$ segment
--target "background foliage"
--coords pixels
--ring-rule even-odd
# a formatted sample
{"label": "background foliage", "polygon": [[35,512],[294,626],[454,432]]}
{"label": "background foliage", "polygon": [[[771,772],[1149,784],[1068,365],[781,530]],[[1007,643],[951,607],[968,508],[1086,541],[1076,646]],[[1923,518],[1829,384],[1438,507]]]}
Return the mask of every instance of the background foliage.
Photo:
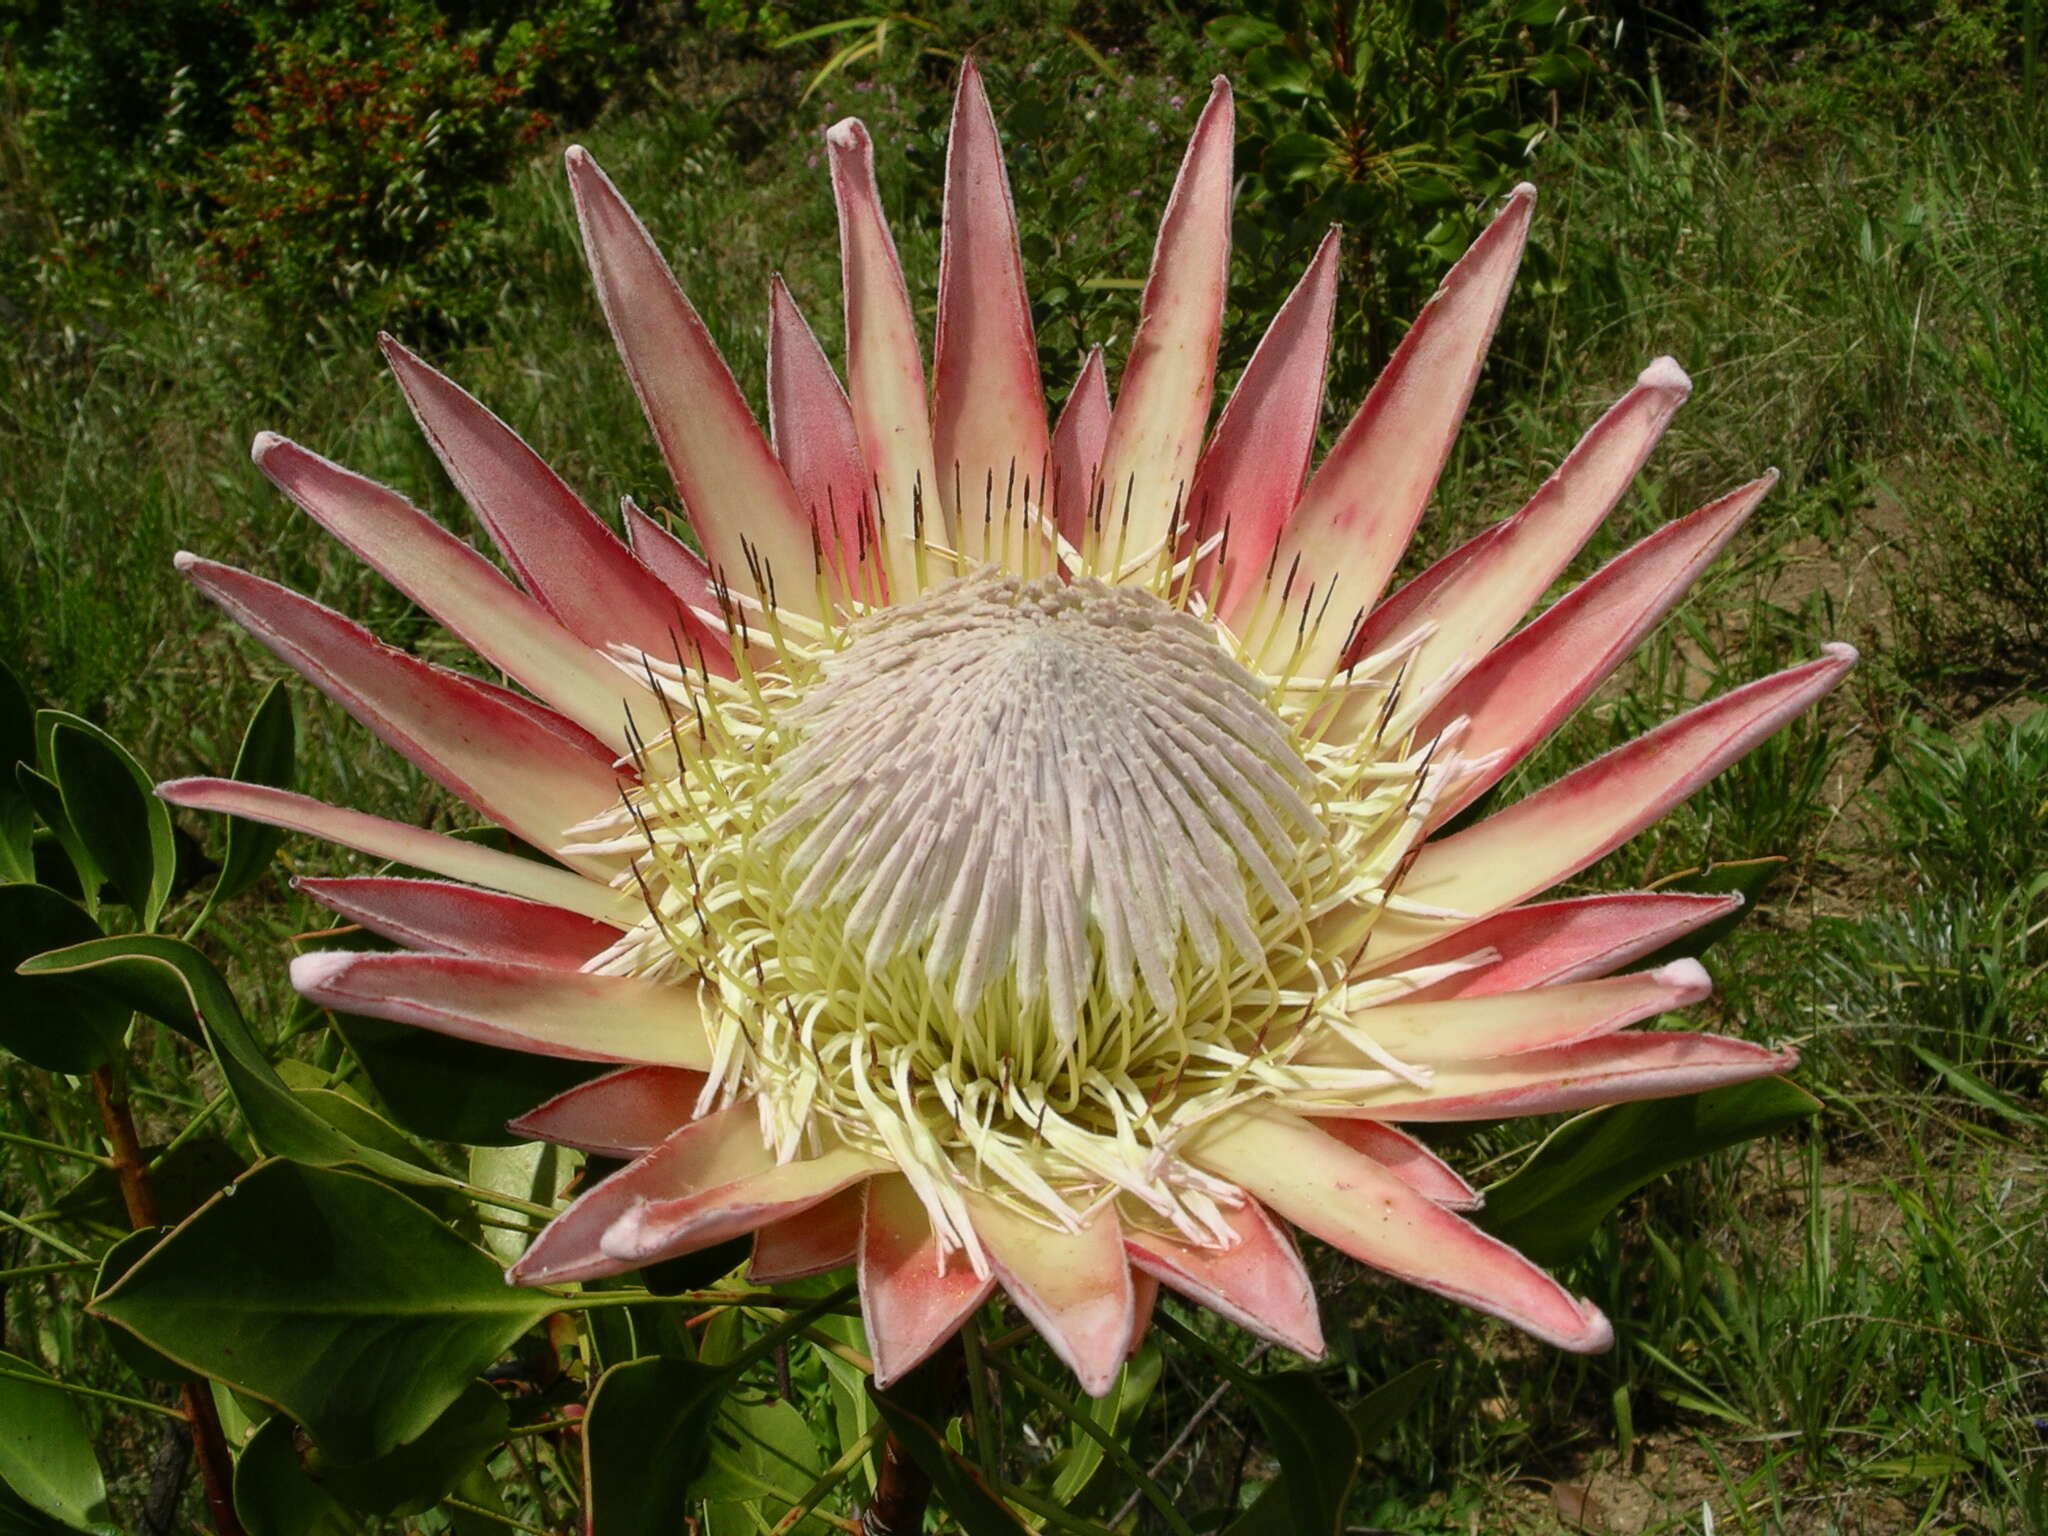
{"label": "background foliage", "polygon": [[[207,1516],[172,1412],[214,1413],[239,1457],[231,1493],[250,1532],[568,1530],[588,1491],[626,1532],[690,1499],[701,1531],[826,1530],[863,1494],[885,1429],[927,1461],[958,1529],[1300,1529],[1303,1515],[1398,1531],[2027,1531],[2045,1528],[2048,1009],[2048,143],[2038,0],[1821,8],[1785,0],[1219,5],[967,0],[872,15],[829,4],[236,0],[10,0],[0,11],[0,294],[9,387],[0,393],[0,647],[26,686],[0,699],[0,1048],[0,1530],[184,1530]],[[1161,198],[1209,74],[1238,81],[1243,135],[1227,366],[1240,365],[1329,221],[1349,242],[1328,422],[1335,426],[1493,198],[1525,177],[1542,188],[1535,246],[1422,546],[1430,553],[1518,503],[1651,355],[1677,353],[1697,392],[1587,564],[1771,462],[1786,481],[1684,611],[1519,783],[1533,783],[1700,697],[1842,636],[1866,652],[1853,692],[1776,739],[1586,881],[1757,880],[1758,912],[1714,952],[1719,1027],[1802,1044],[1800,1082],[1823,1106],[1737,1106],[1777,1132],[1641,1186],[1626,1124],[1522,1125],[1454,1137],[1453,1157],[1499,1184],[1499,1218],[1553,1233],[1546,1168],[1625,1201],[1564,1269],[1619,1325],[1611,1356],[1567,1360],[1319,1254],[1332,1363],[1299,1373],[1199,1317],[1144,1354],[1083,1425],[1054,1366],[998,1312],[985,1319],[972,1424],[863,1392],[858,1328],[835,1281],[754,1297],[729,1276],[733,1252],[537,1314],[492,1271],[571,1171],[490,1130],[549,1085],[393,1027],[317,1014],[282,987],[283,960],[324,921],[281,878],[338,856],[164,813],[140,786],[177,773],[235,771],[427,824],[450,824],[439,797],[318,701],[270,692],[273,670],[169,574],[179,546],[258,566],[440,659],[455,654],[411,606],[297,522],[242,458],[256,429],[283,429],[467,524],[367,344],[378,325],[426,348],[589,492],[660,502],[663,480],[582,275],[555,149],[580,135],[642,210],[751,389],[759,386],[765,275],[780,269],[832,347],[837,275],[817,131],[848,111],[868,119],[916,303],[929,313],[948,80],[970,46],[987,69],[1013,166],[1047,379],[1063,389],[1086,341],[1126,342]],[[22,987],[16,958],[95,939],[102,965]],[[213,1309],[270,1346],[231,1362],[193,1321]],[[275,1301],[326,1284],[331,1350]],[[115,1169],[132,1152],[158,1208],[127,1209]],[[993,1513],[969,1463],[1013,1487],[1019,1515]]]}

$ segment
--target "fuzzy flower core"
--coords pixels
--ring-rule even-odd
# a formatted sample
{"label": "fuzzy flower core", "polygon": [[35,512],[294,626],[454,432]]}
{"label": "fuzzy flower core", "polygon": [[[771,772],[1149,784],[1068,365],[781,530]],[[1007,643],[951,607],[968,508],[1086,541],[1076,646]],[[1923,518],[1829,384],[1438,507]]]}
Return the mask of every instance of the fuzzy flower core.
{"label": "fuzzy flower core", "polygon": [[[770,621],[759,659],[729,680],[641,661],[651,682],[691,711],[636,754],[640,782],[584,853],[628,853],[649,913],[600,963],[607,973],[702,979],[704,1016],[714,1047],[704,1109],[752,1097],[779,1158],[833,1141],[891,1161],[908,1176],[946,1242],[986,1265],[959,1191],[976,1188],[1038,1221],[1065,1228],[1105,1184],[1129,1196],[1146,1218],[1199,1243],[1232,1240],[1218,1209],[1242,1196],[1177,1155],[1178,1143],[1207,1120],[1258,1098],[1314,1104],[1429,1073],[1381,1053],[1345,1017],[1369,993],[1397,993],[1406,977],[1355,992],[1345,981],[1423,819],[1424,756],[1377,730],[1335,747],[1320,739],[1336,691],[1257,674],[1230,631],[1206,619],[1186,561],[1145,586],[981,568],[838,626]],[[1304,1070],[1296,1058],[1329,1026],[1386,1064]],[[1390,679],[1350,677],[1342,692],[1373,694],[1394,704]]]}

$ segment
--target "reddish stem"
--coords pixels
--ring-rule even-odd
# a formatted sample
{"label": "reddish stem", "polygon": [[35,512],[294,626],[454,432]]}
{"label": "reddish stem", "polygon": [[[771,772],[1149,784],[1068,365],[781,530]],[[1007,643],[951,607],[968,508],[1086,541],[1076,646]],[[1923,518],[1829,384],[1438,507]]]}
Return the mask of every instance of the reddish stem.
{"label": "reddish stem", "polygon": [[[875,1491],[859,1518],[861,1536],[906,1536],[924,1530],[924,1516],[932,1491],[932,1481],[893,1432],[885,1438]],[[967,1376],[965,1352],[957,1334],[909,1376],[885,1392],[893,1397],[901,1393],[913,1411],[932,1416],[943,1425],[965,1388]]]}
{"label": "reddish stem", "polygon": [[[124,1085],[118,1082],[111,1067],[101,1066],[90,1074],[95,1096],[111,1150],[111,1163],[131,1227],[138,1230],[159,1225],[159,1210],[147,1180],[147,1167]],[[232,1495],[232,1463],[215,1405],[205,1384],[194,1382],[182,1387],[183,1405],[213,1527],[220,1536],[247,1536],[234,1511]]]}

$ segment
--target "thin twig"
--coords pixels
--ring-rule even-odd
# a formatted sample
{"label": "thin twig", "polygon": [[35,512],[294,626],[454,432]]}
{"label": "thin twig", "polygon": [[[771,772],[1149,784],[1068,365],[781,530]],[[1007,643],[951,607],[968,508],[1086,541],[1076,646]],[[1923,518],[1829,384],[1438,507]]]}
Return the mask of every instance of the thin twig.
{"label": "thin twig", "polygon": [[187,1416],[179,1410],[152,1401],[87,1386],[55,1377],[16,1371],[0,1365],[0,1378],[12,1379],[81,1396],[107,1401],[127,1407],[140,1409],[181,1421]]}

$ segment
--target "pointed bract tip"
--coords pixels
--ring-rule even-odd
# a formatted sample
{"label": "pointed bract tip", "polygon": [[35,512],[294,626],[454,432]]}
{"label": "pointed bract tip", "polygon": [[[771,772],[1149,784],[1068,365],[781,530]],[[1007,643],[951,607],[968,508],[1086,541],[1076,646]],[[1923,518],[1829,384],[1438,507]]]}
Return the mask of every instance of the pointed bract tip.
{"label": "pointed bract tip", "polygon": [[250,454],[252,461],[261,467],[267,455],[280,448],[289,446],[289,440],[272,431],[265,430],[257,433],[252,440]]}
{"label": "pointed bract tip", "polygon": [[390,332],[379,332],[377,339],[380,351],[394,371],[420,365],[421,361],[415,353]]}
{"label": "pointed bract tip", "polygon": [[1821,648],[1824,657],[1835,662],[1845,669],[1856,664],[1860,658],[1860,654],[1856,647],[1846,642],[1835,641],[1824,644]]}
{"label": "pointed bract tip", "polygon": [[594,159],[581,144],[572,144],[564,151],[564,162],[572,172],[588,167],[595,168]]}
{"label": "pointed bract tip", "polygon": [[857,152],[869,142],[869,137],[863,123],[856,117],[846,117],[826,128],[825,137],[830,148],[846,152]]}
{"label": "pointed bract tip", "polygon": [[505,1270],[505,1279],[507,1284],[514,1287],[546,1283],[550,1272],[545,1268],[529,1264],[530,1252]]}
{"label": "pointed bract tip", "polygon": [[1537,195],[1537,187],[1533,182],[1523,181],[1512,188],[1507,199],[1510,203],[1519,200],[1526,201],[1533,201]]}
{"label": "pointed bract tip", "polygon": [[358,953],[347,951],[326,951],[303,954],[293,958],[289,965],[289,976],[292,986],[303,995],[313,999],[328,990],[334,982],[361,958]]}
{"label": "pointed bract tip", "polygon": [[1712,978],[1698,959],[1690,957],[1683,957],[1656,968],[1650,974],[1658,983],[1682,994],[1681,1001],[1687,1002],[1701,1000],[1712,993]]}
{"label": "pointed bract tip", "polygon": [[1692,382],[1683,368],[1671,356],[1659,356],[1646,366],[1639,375],[1637,382],[1641,387],[1671,390],[1683,395],[1691,392]]}

